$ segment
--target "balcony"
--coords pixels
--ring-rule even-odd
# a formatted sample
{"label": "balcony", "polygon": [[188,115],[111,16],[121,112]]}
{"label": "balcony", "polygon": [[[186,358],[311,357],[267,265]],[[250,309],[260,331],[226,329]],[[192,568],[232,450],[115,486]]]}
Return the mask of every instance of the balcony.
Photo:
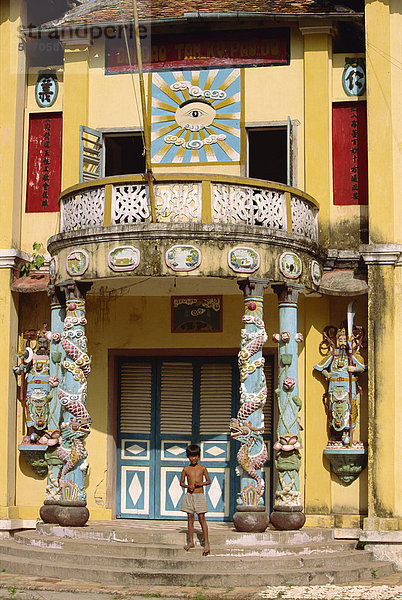
{"label": "balcony", "polygon": [[106,286],[117,285],[118,278],[136,277],[141,278],[197,277],[204,280],[218,279],[221,290],[222,279],[234,281],[240,275],[252,274],[274,281],[294,280],[313,290],[317,289],[323,266],[323,252],[318,243],[318,204],[312,197],[294,188],[264,180],[214,175],[175,175],[158,175],[154,185],[156,219],[152,222],[148,188],[144,175],[125,175],[96,180],[68,188],[60,195],[61,213],[60,233],[49,239],[48,248],[53,257],[53,282],[57,284],[71,278],[91,280],[95,285]]}
{"label": "balcony", "polygon": [[[279,184],[257,180],[225,176],[181,176],[159,175],[154,187],[157,223],[198,223],[222,225],[248,225],[293,233],[318,243],[318,204],[312,197],[296,189]],[[90,183],[76,185],[64,191],[60,196],[61,210],[61,233],[65,233],[97,227],[117,225],[123,228],[127,225],[151,222],[148,187],[143,175],[130,175],[100,179]]]}

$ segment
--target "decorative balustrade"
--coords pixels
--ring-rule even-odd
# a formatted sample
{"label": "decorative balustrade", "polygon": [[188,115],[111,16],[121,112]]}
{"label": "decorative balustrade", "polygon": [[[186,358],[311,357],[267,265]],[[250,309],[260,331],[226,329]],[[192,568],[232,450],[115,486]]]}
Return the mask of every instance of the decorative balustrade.
{"label": "decorative balustrade", "polygon": [[[244,224],[291,232],[295,233],[314,241],[318,241],[318,204],[312,197],[299,190],[280,184],[265,181],[225,176],[179,176],[159,175],[154,185],[156,216],[158,222],[184,223],[188,222],[210,224]],[[151,218],[148,187],[142,175],[130,176],[112,177],[74,186],[64,191],[60,196],[61,208],[61,232],[65,233],[99,226],[124,225],[149,222]]]}

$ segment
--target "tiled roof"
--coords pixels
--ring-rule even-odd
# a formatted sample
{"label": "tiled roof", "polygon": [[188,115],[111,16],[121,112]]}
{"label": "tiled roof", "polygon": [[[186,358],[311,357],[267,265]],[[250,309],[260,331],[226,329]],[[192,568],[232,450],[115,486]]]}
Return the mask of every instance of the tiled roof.
{"label": "tiled roof", "polygon": [[[353,10],[332,0],[137,0],[139,20],[160,19],[187,19],[189,15],[217,19],[221,15],[225,17],[247,16],[248,13],[251,18],[254,14],[299,16],[300,15],[312,16],[338,14],[343,16],[356,14]],[[90,0],[66,13],[63,17],[52,22],[46,23],[44,27],[59,27],[73,25],[103,24],[121,21],[133,21],[133,0]]]}

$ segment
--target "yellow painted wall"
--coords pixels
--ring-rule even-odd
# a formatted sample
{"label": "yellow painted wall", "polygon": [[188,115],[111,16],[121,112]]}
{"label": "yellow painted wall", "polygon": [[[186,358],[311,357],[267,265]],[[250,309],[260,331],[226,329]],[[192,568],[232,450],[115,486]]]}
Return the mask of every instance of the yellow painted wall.
{"label": "yellow painted wall", "polygon": [[57,76],[59,88],[58,96],[53,106],[48,109],[39,107],[35,99],[35,86],[40,68],[31,68],[28,73],[25,116],[24,121],[24,148],[23,159],[22,198],[21,202],[22,206],[21,225],[21,249],[28,253],[32,253],[32,246],[34,242],[42,243],[45,249],[48,238],[59,232],[60,222],[60,212],[46,213],[29,213],[25,212],[27,181],[28,147],[29,125],[29,115],[34,114],[63,111],[63,68],[55,68]]}
{"label": "yellow painted wall", "polygon": [[[20,216],[21,174],[23,131],[23,111],[25,95],[24,80],[25,55],[18,50],[20,21],[24,14],[24,3],[20,0],[0,2],[0,86],[2,90],[0,102],[0,249],[6,250],[19,247],[20,239]],[[0,380],[0,454],[1,458],[0,479],[0,518],[10,518],[10,508],[15,502],[15,461],[16,441],[15,430],[16,408],[16,386],[12,369],[16,350],[18,318],[18,297],[10,292],[10,284],[13,273],[8,267],[0,268],[0,334],[2,342],[0,352],[1,375]]]}

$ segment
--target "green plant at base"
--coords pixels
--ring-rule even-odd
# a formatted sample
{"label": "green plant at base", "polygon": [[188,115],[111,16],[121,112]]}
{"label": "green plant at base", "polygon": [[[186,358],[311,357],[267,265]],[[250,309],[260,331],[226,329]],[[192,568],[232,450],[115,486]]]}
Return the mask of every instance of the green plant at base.
{"label": "green plant at base", "polygon": [[11,598],[14,597],[17,592],[17,587],[15,586],[9,586],[7,589],[7,591],[10,595]]}
{"label": "green plant at base", "polygon": [[21,267],[21,273],[22,277],[26,277],[32,270],[36,270],[43,266],[45,262],[45,257],[39,252],[44,250],[42,243],[34,242],[33,245],[33,250],[30,261],[24,263]]}

